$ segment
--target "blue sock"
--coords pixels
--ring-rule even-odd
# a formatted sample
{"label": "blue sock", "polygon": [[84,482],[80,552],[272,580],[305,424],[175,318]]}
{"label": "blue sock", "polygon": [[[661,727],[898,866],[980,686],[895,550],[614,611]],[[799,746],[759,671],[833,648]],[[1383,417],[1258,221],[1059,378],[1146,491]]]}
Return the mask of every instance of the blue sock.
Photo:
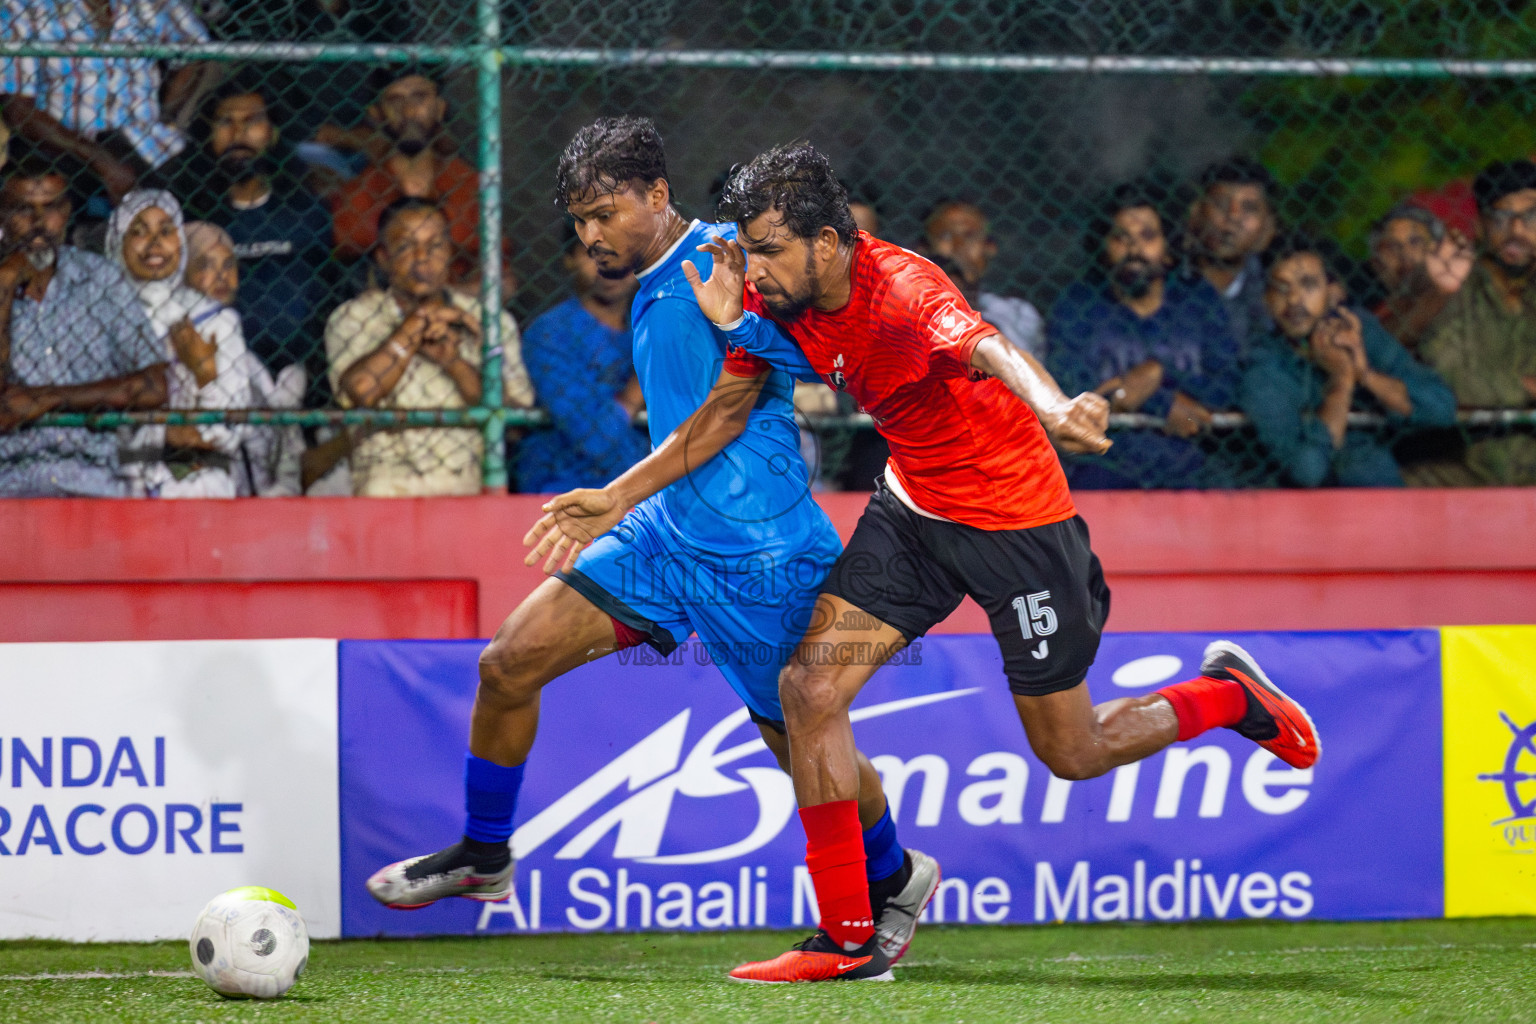
{"label": "blue sock", "polygon": [[863,833],[866,861],[866,877],[871,882],[883,880],[897,873],[904,865],[904,850],[898,841],[896,828],[888,805],[879,821]]}
{"label": "blue sock", "polygon": [[513,832],[513,820],[518,795],[524,772],[524,764],[506,768],[466,752],[465,767],[465,804],[466,812],[465,837],[482,842],[505,843]]}

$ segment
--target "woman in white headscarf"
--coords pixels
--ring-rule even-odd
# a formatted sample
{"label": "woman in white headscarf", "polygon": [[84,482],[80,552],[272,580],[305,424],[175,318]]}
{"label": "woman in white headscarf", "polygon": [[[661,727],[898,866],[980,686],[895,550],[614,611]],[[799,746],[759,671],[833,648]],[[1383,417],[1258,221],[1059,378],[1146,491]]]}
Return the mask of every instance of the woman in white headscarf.
{"label": "woman in white headscarf", "polygon": [[[183,283],[187,252],[180,203],[167,191],[146,189],[129,192],[110,217],[106,245],[107,255],[122,266],[135,288],[157,334],[165,341],[170,361],[168,407],[174,409],[248,408],[251,404],[251,386],[239,315]],[[221,424],[197,426],[150,426],[136,431],[123,456],[124,468],[144,494],[161,497],[234,497],[237,492],[234,468],[241,452],[242,427]]]}
{"label": "woman in white headscarf", "polygon": [[[243,472],[237,473],[238,492],[242,496],[301,496],[301,461],[305,446],[300,427],[244,426]],[[234,242],[224,229],[208,222],[193,221],[183,225],[187,253],[184,280],[189,287],[224,307],[233,307],[240,283]],[[300,409],[308,378],[301,363],[284,367],[275,378],[255,354],[247,351],[244,356],[250,383],[252,407],[267,409]]]}

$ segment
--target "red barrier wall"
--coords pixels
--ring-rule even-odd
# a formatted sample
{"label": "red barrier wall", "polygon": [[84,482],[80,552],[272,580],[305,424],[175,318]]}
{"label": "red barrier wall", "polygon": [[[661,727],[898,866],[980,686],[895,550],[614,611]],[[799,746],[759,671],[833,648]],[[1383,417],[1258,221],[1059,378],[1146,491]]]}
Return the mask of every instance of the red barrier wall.
{"label": "red barrier wall", "polygon": [[[219,501],[0,500],[0,641],[309,636],[367,638],[487,636],[541,577],[522,565],[521,537],[535,517],[539,499],[525,496],[404,500],[298,499]],[[1111,630],[1359,629],[1482,623],[1536,623],[1536,489],[1465,491],[1399,491],[1091,493],[1077,496],[1114,593]],[[845,539],[863,507],[865,495],[831,494],[820,499]],[[940,630],[985,631],[985,616],[967,601]]]}

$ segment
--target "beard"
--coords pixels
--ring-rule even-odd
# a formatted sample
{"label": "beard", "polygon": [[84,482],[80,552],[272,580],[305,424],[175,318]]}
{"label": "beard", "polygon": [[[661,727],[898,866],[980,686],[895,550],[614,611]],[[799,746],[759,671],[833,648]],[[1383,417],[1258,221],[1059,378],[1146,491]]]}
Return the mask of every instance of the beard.
{"label": "beard", "polygon": [[776,295],[765,293],[760,294],[765,306],[772,315],[783,320],[793,320],[806,311],[812,303],[812,297],[807,289],[803,294],[793,295],[786,293]]}
{"label": "beard", "polygon": [[1377,274],[1387,291],[1388,297],[1394,299],[1404,299],[1412,297],[1432,289],[1434,285],[1427,270],[1423,263],[1409,268],[1399,276],[1395,282],[1388,282],[1383,275]]}
{"label": "beard", "polygon": [[275,161],[265,152],[257,152],[244,147],[234,147],[215,159],[217,172],[226,185],[240,184],[256,177],[270,177],[276,168]]}
{"label": "beard", "polygon": [[1130,298],[1137,299],[1145,297],[1151,290],[1154,284],[1163,280],[1166,274],[1166,267],[1135,257],[1128,257],[1115,264],[1110,270],[1110,277],[1117,290]]}
{"label": "beard", "polygon": [[775,317],[785,320],[795,319],[811,306],[815,298],[811,285],[814,280],[814,259],[812,251],[807,246],[806,261],[804,271],[804,285],[796,292],[783,291],[775,293],[763,292],[759,284],[759,292],[766,307]]}
{"label": "beard", "polygon": [[1521,279],[1529,276],[1536,265],[1536,257],[1527,257],[1523,263],[1507,263],[1496,251],[1492,256],[1493,261],[1507,277],[1514,279]]}
{"label": "beard", "polygon": [[49,245],[41,248],[29,247],[26,252],[26,260],[35,272],[43,272],[53,267],[57,259],[57,245]]}
{"label": "beard", "polygon": [[612,263],[605,265],[598,259],[599,255],[616,257],[617,253],[613,250],[603,249],[589,249],[588,254],[597,265],[597,272],[600,277],[610,280],[619,280],[627,277],[640,269],[638,255],[627,264],[619,265]]}
{"label": "beard", "polygon": [[20,252],[34,272],[45,272],[56,264],[59,247],[63,244],[63,238],[56,238],[44,231],[36,230],[31,233],[14,239],[5,239],[5,243],[0,245],[0,261],[16,252]]}
{"label": "beard", "polygon": [[1298,305],[1284,308],[1276,319],[1281,331],[1288,337],[1297,341],[1308,339],[1322,320],[1322,316],[1314,315],[1303,306]]}
{"label": "beard", "polygon": [[1247,252],[1237,231],[1211,224],[1203,224],[1195,230],[1192,236],[1192,248],[1197,259],[1204,263],[1220,266],[1238,266],[1246,260]]}
{"label": "beard", "polygon": [[385,124],[385,133],[391,138],[393,146],[398,152],[407,157],[414,157],[425,151],[441,130],[441,124],[424,125],[418,122],[406,122],[398,127]]}

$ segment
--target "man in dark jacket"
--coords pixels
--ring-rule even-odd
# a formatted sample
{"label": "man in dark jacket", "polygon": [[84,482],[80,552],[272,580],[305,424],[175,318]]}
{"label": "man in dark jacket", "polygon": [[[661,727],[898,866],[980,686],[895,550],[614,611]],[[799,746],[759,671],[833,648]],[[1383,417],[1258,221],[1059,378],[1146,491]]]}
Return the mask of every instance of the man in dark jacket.
{"label": "man in dark jacket", "polygon": [[1237,349],[1220,296],[1203,279],[1187,280],[1168,274],[1173,262],[1161,189],[1134,182],[1114,189],[1087,236],[1098,263],[1091,275],[1069,286],[1055,304],[1048,321],[1048,367],[1067,394],[1093,390],[1111,399],[1112,412],[1137,412],[1164,419],[1164,427],[1113,432],[1114,445],[1106,455],[1069,466],[1070,481],[1077,488],[1198,488],[1230,485],[1231,475],[1222,456],[1209,454],[1199,437],[1211,421],[1211,413],[1234,406],[1238,382]]}
{"label": "man in dark jacket", "polygon": [[166,169],[170,188],[181,200],[190,219],[205,220],[224,228],[231,236],[240,265],[238,303],[248,348],[274,374],[291,363],[307,364],[311,379],[323,378],[322,311],[329,307],[331,216],[324,203],[298,179],[298,159],[285,144],[261,82],[240,74],[220,88],[206,106],[206,122],[199,126],[203,142]]}

